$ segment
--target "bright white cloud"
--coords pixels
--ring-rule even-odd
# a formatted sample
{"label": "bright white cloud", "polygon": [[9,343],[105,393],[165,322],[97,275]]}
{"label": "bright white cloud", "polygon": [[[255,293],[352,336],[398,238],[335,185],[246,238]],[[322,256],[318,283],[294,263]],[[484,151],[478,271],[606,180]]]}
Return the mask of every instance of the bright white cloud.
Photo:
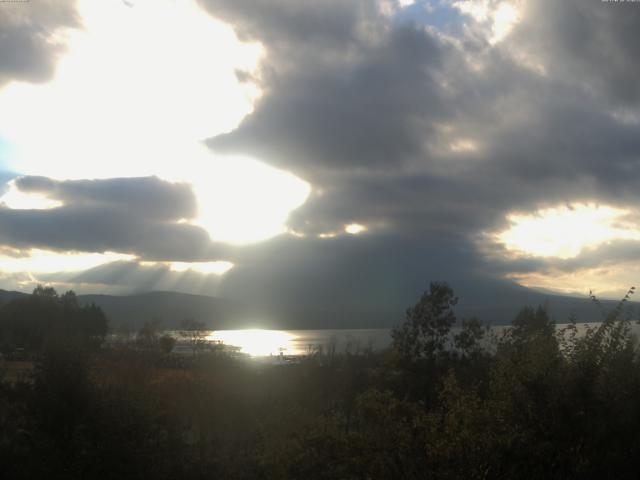
{"label": "bright white cloud", "polygon": [[489,17],[489,2],[485,0],[483,1],[463,0],[453,2],[452,6],[456,8],[461,12],[470,16],[475,20],[479,22],[485,22]]}
{"label": "bright white cloud", "polygon": [[500,41],[510,33],[519,20],[518,10],[511,4],[503,2],[498,7],[492,14],[492,24],[491,28],[492,32],[491,42],[496,43]]}
{"label": "bright white cloud", "polygon": [[142,267],[162,267],[167,269],[172,272],[182,273],[190,271],[207,274],[211,274],[222,275],[231,269],[234,265],[233,263],[225,261],[201,262],[168,262],[146,261],[137,261],[138,265]]}
{"label": "bright white cloud", "polygon": [[89,253],[67,252],[63,253],[37,249],[33,249],[26,252],[24,256],[12,256],[4,254],[0,254],[0,271],[4,273],[26,273],[34,275],[49,273],[58,273],[77,272],[97,267],[104,264],[117,261],[129,261],[134,260],[135,256],[110,252],[100,253]]}
{"label": "bright white cloud", "polygon": [[58,178],[98,178],[157,174],[166,178],[183,177],[188,169],[197,166],[186,148],[208,136],[233,129],[252,108],[252,100],[233,74],[236,68],[252,69],[256,66],[261,54],[260,46],[240,44],[230,28],[212,19],[191,1],[175,2],[166,0],[138,1],[132,9],[120,2],[99,2],[84,0],[77,5],[85,28],[68,32],[68,52],[59,62],[54,79],[46,84],[12,83],[0,93],[0,134],[14,143],[18,156],[17,168],[21,173],[42,175]]}
{"label": "bright white cloud", "polygon": [[573,272],[564,272],[557,269],[551,269],[540,272],[533,272],[521,274],[511,274],[507,276],[524,287],[536,288],[554,291],[563,294],[585,297],[592,290],[599,298],[620,299],[624,296],[630,286],[637,285],[640,268],[640,262],[626,262],[622,264],[608,265],[600,267],[579,269]]}
{"label": "bright white cloud", "polygon": [[[124,177],[155,175],[170,181],[184,181],[193,184],[201,214],[197,223],[207,228],[213,239],[237,243],[258,241],[283,232],[288,213],[305,201],[309,185],[289,174],[268,167],[255,160],[240,161],[213,156],[202,144],[203,139],[234,129],[253,108],[253,103],[260,95],[259,86],[238,82],[235,73],[238,69],[255,73],[263,52],[261,45],[240,43],[231,28],[215,20],[198,7],[195,1],[138,0],[127,6],[124,2],[81,0],[77,6],[85,28],[66,32],[67,54],[60,60],[53,81],[45,84],[11,83],[0,92],[0,137],[8,140],[16,153],[10,168],[21,173],[68,179]],[[12,205],[26,204],[26,198],[11,199]],[[41,199],[32,201],[43,206]]]}
{"label": "bright white cloud", "polygon": [[460,12],[469,16],[476,22],[486,27],[487,37],[488,41],[492,44],[496,44],[506,37],[520,20],[520,14],[517,2],[497,2],[490,0],[460,0],[453,2],[452,6],[460,11]]}
{"label": "bright white cloud", "polygon": [[530,214],[515,213],[508,216],[511,226],[506,230],[493,235],[496,241],[505,245],[507,249],[515,253],[543,257],[574,258],[586,247],[594,247],[603,243],[619,239],[640,240],[640,225],[625,222],[624,218],[631,211],[612,207],[589,204],[577,204],[540,210]]}

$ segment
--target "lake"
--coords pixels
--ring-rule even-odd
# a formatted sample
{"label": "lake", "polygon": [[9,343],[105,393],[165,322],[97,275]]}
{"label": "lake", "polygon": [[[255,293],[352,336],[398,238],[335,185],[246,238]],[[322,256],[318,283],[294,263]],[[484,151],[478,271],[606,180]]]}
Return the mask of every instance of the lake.
{"label": "lake", "polygon": [[[285,356],[297,356],[304,355],[317,351],[320,347],[325,352],[332,349],[337,353],[351,352],[356,353],[369,349],[378,351],[387,347],[391,344],[391,329],[334,329],[300,330],[241,329],[239,330],[219,330],[203,332],[206,341],[210,343],[222,343],[227,346],[238,348],[240,352],[254,357],[277,356],[281,354]],[[169,330],[157,333],[158,335],[167,334],[173,336],[178,342],[174,349],[175,353],[191,354],[191,349],[180,331]],[[113,333],[107,336],[106,343],[112,345],[135,341],[136,334]]]}
{"label": "lake", "polygon": [[[378,351],[391,345],[391,329],[335,329],[313,330],[272,330],[250,329],[248,330],[222,330],[210,332],[207,336],[208,341],[221,342],[227,345],[239,347],[241,352],[256,357],[284,354],[294,356],[307,354],[321,346],[325,352],[329,349],[335,349],[336,354],[348,351],[355,353],[367,349]],[[599,323],[586,324],[577,323],[578,334],[584,334],[587,326],[597,327]],[[499,336],[507,326],[495,326],[491,328],[495,335]],[[634,334],[640,335],[640,326],[635,322],[631,322],[631,329]],[[566,323],[557,324],[557,330],[566,327]],[[455,333],[457,329],[455,327],[451,330]]]}
{"label": "lake", "polygon": [[222,330],[214,331],[207,335],[207,340],[239,347],[241,352],[254,356],[285,355],[303,355],[311,352],[321,346],[325,351],[335,347],[335,352],[340,353],[347,351],[356,352],[368,348],[375,350],[381,350],[391,344],[391,329],[335,329],[313,330],[272,330],[250,329],[248,330]]}
{"label": "lake", "polygon": [[[240,352],[254,357],[283,356],[298,356],[316,352],[320,347],[325,353],[332,350],[339,354],[347,352],[356,353],[368,350],[378,351],[391,346],[391,329],[382,329],[338,329],[292,330],[250,329],[234,330],[219,330],[205,332],[205,337],[208,342],[219,343],[238,348]],[[167,333],[175,337],[179,342],[175,349],[176,353],[187,353],[191,351],[185,344],[179,331],[167,331]],[[113,334],[108,337],[108,343],[117,343],[131,339],[120,334]],[[507,326],[495,326],[490,328],[495,336],[499,336]],[[633,334],[640,335],[640,325],[632,321],[631,327]],[[583,334],[586,329],[587,324],[578,324],[578,333]],[[557,324],[558,329],[564,328],[568,324]],[[596,326],[600,323],[591,323],[590,326]],[[452,333],[456,332],[457,328],[453,327]]]}

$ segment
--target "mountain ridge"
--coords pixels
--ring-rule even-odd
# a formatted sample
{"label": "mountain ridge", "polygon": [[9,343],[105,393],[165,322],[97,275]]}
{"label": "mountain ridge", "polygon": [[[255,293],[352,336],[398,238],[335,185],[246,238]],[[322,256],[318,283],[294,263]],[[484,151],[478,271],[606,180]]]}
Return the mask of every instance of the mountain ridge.
{"label": "mountain ridge", "polygon": [[[178,329],[182,320],[192,318],[202,321],[211,329],[231,329],[254,328],[281,329],[364,328],[389,328],[404,319],[404,309],[394,308],[322,308],[300,305],[255,305],[233,299],[171,291],[150,291],[126,295],[88,294],[77,295],[81,304],[94,303],[102,308],[114,330],[137,330],[147,321],[159,320],[161,328]],[[554,319],[559,323],[565,323],[571,314],[575,315],[579,323],[587,323],[601,320],[603,316],[591,299],[548,294],[529,289],[516,289],[508,292],[508,297],[489,299],[484,302],[475,304],[462,301],[455,308],[458,318],[468,318],[474,316],[491,325],[507,325],[523,306],[546,305]],[[0,289],[0,303],[28,296],[28,293]],[[601,300],[605,312],[611,310],[619,302],[611,300]],[[633,307],[637,307],[637,302],[629,302]]]}

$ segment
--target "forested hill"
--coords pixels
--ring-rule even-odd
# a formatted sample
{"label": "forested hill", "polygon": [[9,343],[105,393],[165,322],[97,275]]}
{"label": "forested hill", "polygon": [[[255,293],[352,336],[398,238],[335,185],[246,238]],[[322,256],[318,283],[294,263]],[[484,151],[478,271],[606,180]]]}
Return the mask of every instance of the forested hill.
{"label": "forested hill", "polygon": [[0,289],[0,304],[8,302],[15,299],[22,298],[26,297],[28,294],[22,292],[12,291],[8,291]]}
{"label": "forested hill", "polygon": [[[247,326],[257,315],[257,310],[237,302],[213,297],[193,295],[176,292],[150,292],[146,293],[120,296],[96,294],[78,295],[79,304],[95,304],[103,310],[110,322],[111,327],[117,330],[124,329],[138,330],[146,321],[160,321],[160,327],[168,329],[177,328],[183,320],[191,318],[202,321],[209,327],[213,329],[236,328],[237,325]],[[14,299],[28,296],[27,293],[12,291],[0,290],[0,303],[5,303]]]}
{"label": "forested hill", "polygon": [[92,302],[101,307],[115,328],[130,328],[137,329],[146,321],[160,320],[162,327],[167,329],[178,328],[181,321],[191,318],[204,322],[210,329],[232,329],[239,325],[246,326],[258,315],[256,309],[246,305],[226,299],[173,292],[151,292],[126,296],[96,295],[80,295],[80,301],[86,303]]}
{"label": "forested hill", "polygon": [[[320,328],[388,328],[403,320],[405,309],[411,305],[383,310],[352,307],[342,308],[281,305],[254,305],[228,299],[174,292],[150,292],[124,296],[100,295],[82,295],[78,297],[81,304],[94,303],[102,308],[114,329],[138,329],[145,321],[160,320],[162,328],[177,328],[182,320],[192,318],[203,322],[211,329],[263,328],[315,329]],[[460,302],[456,308],[458,318],[468,318],[475,315],[484,322],[494,325],[509,324],[523,305],[546,305],[556,322],[563,323],[574,312],[579,322],[601,321],[601,314],[589,298],[578,298],[546,294],[520,287],[485,295],[482,299],[465,297],[464,292],[459,293]],[[0,302],[4,303],[28,294],[0,289]],[[608,311],[616,305],[615,301],[602,301],[603,308]]]}

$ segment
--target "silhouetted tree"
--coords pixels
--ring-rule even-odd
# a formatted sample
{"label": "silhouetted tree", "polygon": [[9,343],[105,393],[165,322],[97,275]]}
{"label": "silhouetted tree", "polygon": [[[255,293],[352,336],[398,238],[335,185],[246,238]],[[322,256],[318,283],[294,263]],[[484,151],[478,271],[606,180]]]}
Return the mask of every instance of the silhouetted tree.
{"label": "silhouetted tree", "polygon": [[141,347],[146,350],[151,350],[155,349],[158,345],[158,333],[160,325],[160,321],[156,319],[149,321],[145,321],[141,328],[138,331],[136,337],[136,343]]}
{"label": "silhouetted tree", "polygon": [[199,349],[200,350],[206,343],[206,337],[207,333],[206,326],[204,323],[193,318],[189,318],[181,321],[181,327],[180,334],[186,341],[192,350],[194,357]]}
{"label": "silhouetted tree", "polygon": [[477,357],[485,351],[484,346],[482,343],[488,332],[488,327],[484,326],[477,318],[474,317],[470,319],[463,319],[462,322],[460,331],[452,337],[454,346],[463,358],[471,359]]}
{"label": "silhouetted tree", "polygon": [[35,351],[41,350],[46,342],[56,338],[65,338],[76,337],[87,346],[96,347],[102,343],[108,331],[108,320],[100,308],[93,304],[84,306],[80,305],[74,292],[70,290],[60,297],[52,287],[37,286],[30,297],[15,299],[0,308],[0,333],[5,343]]}
{"label": "silhouetted tree", "polygon": [[407,310],[405,322],[392,330],[393,347],[404,360],[413,361],[426,358],[432,359],[443,353],[448,342],[450,330],[456,319],[453,309],[458,300],[448,283],[432,282],[429,291],[425,292],[417,304]]}
{"label": "silhouetted tree", "polygon": [[167,354],[171,353],[176,343],[176,339],[172,336],[168,334],[163,334],[159,339],[159,345],[161,350],[166,354]]}

